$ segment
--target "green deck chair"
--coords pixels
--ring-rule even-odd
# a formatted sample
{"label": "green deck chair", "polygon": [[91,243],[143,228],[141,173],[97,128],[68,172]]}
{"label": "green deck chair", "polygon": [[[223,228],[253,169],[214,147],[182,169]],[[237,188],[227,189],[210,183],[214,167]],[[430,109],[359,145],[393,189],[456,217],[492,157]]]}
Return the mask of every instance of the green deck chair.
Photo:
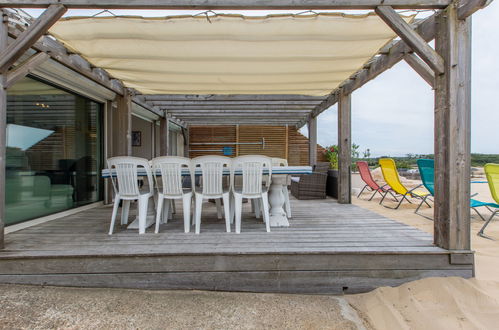
{"label": "green deck chair", "polygon": [[[483,233],[485,229],[494,217],[499,211],[499,164],[485,164],[484,168],[488,183],[491,194],[493,198],[496,203],[485,203],[476,201],[483,204],[478,206],[486,206],[492,213],[488,220],[485,223],[478,233],[478,235],[482,237],[492,239]],[[496,210],[489,209],[490,207],[495,208]],[[482,219],[484,218],[479,214]],[[471,200],[472,202],[475,200]]]}

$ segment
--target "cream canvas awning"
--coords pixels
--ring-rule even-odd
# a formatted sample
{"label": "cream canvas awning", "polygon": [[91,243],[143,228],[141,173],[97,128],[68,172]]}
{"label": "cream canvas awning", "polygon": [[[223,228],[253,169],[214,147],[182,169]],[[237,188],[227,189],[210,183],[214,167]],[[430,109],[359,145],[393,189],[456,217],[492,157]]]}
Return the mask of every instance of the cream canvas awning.
{"label": "cream canvas awning", "polygon": [[[80,54],[94,65],[105,69],[113,76],[123,81],[127,87],[134,88],[144,94],[295,94],[315,96],[325,96],[366,63],[381,48],[395,37],[395,33],[375,14],[355,15],[322,13],[301,15],[271,15],[263,17],[247,17],[239,15],[181,16],[158,18],[128,17],[75,17],[61,20],[50,29],[50,33],[74,52]],[[406,16],[405,20],[409,22],[414,16]]]}

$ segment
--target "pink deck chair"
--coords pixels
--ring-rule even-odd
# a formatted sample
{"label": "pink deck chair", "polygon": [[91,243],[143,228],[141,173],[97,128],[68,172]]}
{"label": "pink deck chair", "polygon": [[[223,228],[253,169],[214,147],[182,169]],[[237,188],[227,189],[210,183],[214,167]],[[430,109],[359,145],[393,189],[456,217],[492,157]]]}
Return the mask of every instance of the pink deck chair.
{"label": "pink deck chair", "polygon": [[383,194],[388,192],[397,202],[397,198],[392,194],[391,189],[388,185],[381,186],[374,180],[372,176],[367,161],[357,161],[356,164],[359,171],[361,177],[365,184],[365,185],[360,192],[356,198],[360,198],[360,196],[366,189],[373,192],[372,196],[369,199],[370,202],[378,192],[383,198]]}

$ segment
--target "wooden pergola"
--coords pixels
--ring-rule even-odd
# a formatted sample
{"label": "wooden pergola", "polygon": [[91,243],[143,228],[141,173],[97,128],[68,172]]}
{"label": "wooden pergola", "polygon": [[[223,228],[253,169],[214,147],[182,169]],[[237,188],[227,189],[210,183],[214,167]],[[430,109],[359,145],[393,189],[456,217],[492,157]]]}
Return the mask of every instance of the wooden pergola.
{"label": "wooden pergola", "polygon": [[[167,120],[174,120],[181,124],[206,123],[232,123],[243,117],[250,123],[264,122],[302,126],[308,123],[311,148],[317,144],[317,116],[334,104],[338,104],[339,184],[339,203],[350,203],[351,93],[402,60],[407,61],[435,90],[434,142],[435,158],[435,196],[434,221],[435,225],[434,242],[436,246],[451,250],[470,251],[470,213],[469,209],[470,187],[470,130],[471,14],[488,4],[487,0],[303,0],[277,0],[271,1],[249,0],[137,0],[133,1],[117,0],[0,0],[0,7],[48,8],[22,32],[8,29],[5,12],[0,32],[0,132],[6,132],[7,88],[49,57],[116,93],[114,138],[128,143],[115,144],[114,154],[131,154],[131,103],[137,102],[162,116],[161,154],[167,150]],[[326,10],[373,9],[400,38],[383,49],[362,68],[325,97],[273,95],[209,95],[139,95],[108,75],[103,69],[96,68],[77,55],[67,53],[51,38],[44,36],[48,30],[69,8],[136,9],[188,9],[205,10],[236,9],[240,10],[261,9],[322,9]],[[5,156],[6,134],[0,134],[0,249],[4,243]],[[396,9],[436,9],[434,15],[413,25],[408,24],[397,14]],[[20,65],[11,68],[30,48],[38,52]],[[244,110],[251,110],[258,114],[252,120]],[[435,39],[435,50],[427,44]]]}

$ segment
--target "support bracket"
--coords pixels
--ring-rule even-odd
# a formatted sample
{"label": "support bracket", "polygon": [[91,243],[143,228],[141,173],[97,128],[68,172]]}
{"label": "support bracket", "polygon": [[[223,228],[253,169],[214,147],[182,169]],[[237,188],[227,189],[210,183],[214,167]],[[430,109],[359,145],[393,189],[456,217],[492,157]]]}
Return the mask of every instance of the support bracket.
{"label": "support bracket", "polygon": [[432,88],[434,88],[435,82],[435,76],[433,70],[419,57],[415,54],[414,53],[410,53],[403,58]]}
{"label": "support bracket", "polygon": [[8,47],[0,53],[0,72],[6,72],[8,68],[14,64],[29,48],[37,42],[39,38],[47,32],[51,26],[61,18],[67,10],[63,5],[55,4],[50,6],[24,31],[23,31],[15,41],[8,45]]}
{"label": "support bracket", "polygon": [[436,74],[442,74],[444,71],[444,59],[432,48],[428,44],[409,24],[405,22],[393,8],[389,6],[378,6],[375,11],[382,20],[391,28],[396,32],[398,36],[434,70]]}

